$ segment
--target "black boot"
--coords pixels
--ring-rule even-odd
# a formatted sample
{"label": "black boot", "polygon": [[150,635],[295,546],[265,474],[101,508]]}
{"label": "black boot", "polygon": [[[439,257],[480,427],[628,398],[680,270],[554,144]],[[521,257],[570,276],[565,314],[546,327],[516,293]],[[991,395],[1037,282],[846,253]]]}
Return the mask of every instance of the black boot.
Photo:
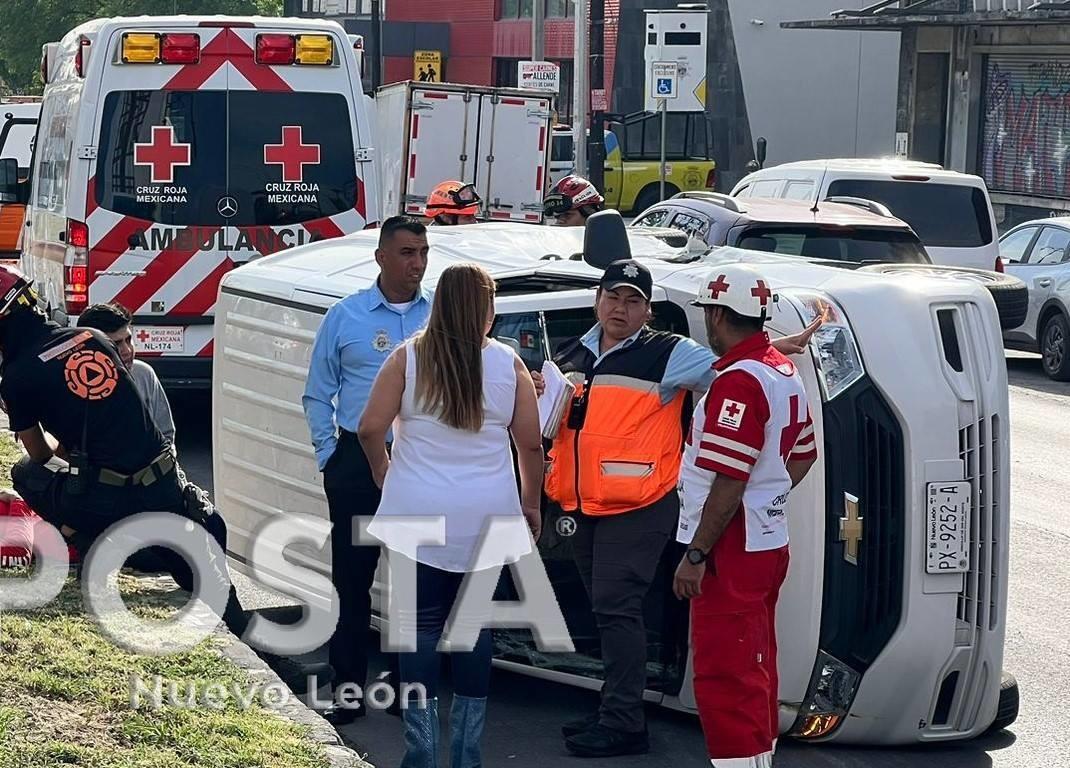
{"label": "black boot", "polygon": [[565,742],[567,750],[578,757],[607,757],[638,754],[643,754],[649,751],[649,742],[647,732],[627,732],[615,730],[599,723],[587,731],[567,738]]}
{"label": "black boot", "polygon": [[307,693],[310,689],[310,678],[312,690],[330,684],[333,680],[335,675],[333,667],[325,662],[299,662],[290,657],[260,651],[259,657],[272,668],[280,678],[294,693],[299,695]]}
{"label": "black boot", "polygon": [[561,729],[563,736],[570,737],[584,732],[595,726],[599,720],[599,714],[597,711],[582,718],[570,721],[564,724]]}

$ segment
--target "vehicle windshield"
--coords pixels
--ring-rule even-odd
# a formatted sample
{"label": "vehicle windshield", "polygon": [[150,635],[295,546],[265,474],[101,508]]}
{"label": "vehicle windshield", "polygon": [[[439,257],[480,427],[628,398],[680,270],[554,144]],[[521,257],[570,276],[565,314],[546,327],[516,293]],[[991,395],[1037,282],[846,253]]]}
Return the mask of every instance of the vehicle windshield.
{"label": "vehicle windshield", "polygon": [[143,90],[109,92],[103,106],[96,174],[96,201],[101,207],[120,214],[172,225],[198,225],[224,221],[231,226],[268,225],[283,226],[335,215],[355,207],[357,195],[353,140],[348,102],[342,94],[250,91],[175,91]]}
{"label": "vehicle windshield", "polygon": [[735,244],[739,248],[849,263],[878,263],[927,264],[931,261],[915,236],[908,232],[885,229],[874,229],[788,225],[748,227],[738,238]]}
{"label": "vehicle windshield", "polygon": [[979,247],[991,243],[994,235],[984,191],[974,187],[925,182],[840,179],[829,184],[828,197],[847,196],[877,201],[888,207],[893,215],[909,224],[923,243],[931,247]]}

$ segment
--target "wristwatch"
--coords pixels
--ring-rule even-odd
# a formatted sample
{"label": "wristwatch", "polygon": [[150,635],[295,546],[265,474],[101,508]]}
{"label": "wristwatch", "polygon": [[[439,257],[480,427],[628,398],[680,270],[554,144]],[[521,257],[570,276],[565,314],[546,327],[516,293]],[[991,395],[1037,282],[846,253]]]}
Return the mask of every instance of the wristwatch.
{"label": "wristwatch", "polygon": [[698,548],[689,548],[686,552],[686,558],[691,565],[699,565],[705,563],[708,558],[708,553]]}

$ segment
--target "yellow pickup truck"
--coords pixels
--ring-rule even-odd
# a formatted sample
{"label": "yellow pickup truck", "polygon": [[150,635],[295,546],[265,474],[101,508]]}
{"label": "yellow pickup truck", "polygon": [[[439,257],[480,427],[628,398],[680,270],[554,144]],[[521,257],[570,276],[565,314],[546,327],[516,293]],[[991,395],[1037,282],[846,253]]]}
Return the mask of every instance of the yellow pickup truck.
{"label": "yellow pickup truck", "polygon": [[[641,115],[610,122],[605,134],[606,159],[605,168],[605,195],[607,207],[636,215],[659,201],[660,116]],[[666,199],[680,192],[716,188],[716,163],[710,157],[704,114],[670,115],[666,159]],[[569,126],[554,127],[551,151],[551,186],[574,170],[573,137]]]}

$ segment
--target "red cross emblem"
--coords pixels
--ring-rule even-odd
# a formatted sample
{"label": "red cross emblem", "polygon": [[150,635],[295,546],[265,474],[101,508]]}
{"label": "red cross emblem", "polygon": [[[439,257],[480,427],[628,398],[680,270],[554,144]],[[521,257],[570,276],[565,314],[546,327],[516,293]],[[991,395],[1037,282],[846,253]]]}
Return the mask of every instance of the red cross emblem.
{"label": "red cross emblem", "polygon": [[763,280],[757,280],[757,287],[752,289],[751,292],[752,296],[759,298],[762,308],[766,307],[772,295],[772,291],[767,287]]}
{"label": "red cross emblem", "polygon": [[723,274],[718,277],[717,281],[709,283],[708,289],[711,293],[711,297],[715,299],[719,298],[719,294],[723,292],[727,292],[730,286],[725,280],[726,276]]}
{"label": "red cross emblem", "polygon": [[140,342],[145,343],[150,338],[150,334],[144,330],[140,330],[137,334],[137,338]]}
{"label": "red cross emblem", "polygon": [[730,404],[727,406],[726,411],[729,416],[734,419],[740,412],[740,408],[738,406],[734,401],[730,401]]}
{"label": "red cross emblem", "polygon": [[268,165],[282,165],[282,181],[288,183],[299,183],[303,181],[303,168],[305,164],[315,165],[320,163],[320,144],[304,144],[302,136],[302,126],[288,126],[282,126],[282,138],[280,144],[268,144],[264,146],[264,162]]}
{"label": "red cross emblem", "polygon": [[166,125],[162,126],[153,126],[151,131],[152,141],[145,143],[134,143],[134,165],[151,166],[151,183],[173,183],[175,166],[189,166],[191,162],[191,143],[176,143],[173,126]]}

